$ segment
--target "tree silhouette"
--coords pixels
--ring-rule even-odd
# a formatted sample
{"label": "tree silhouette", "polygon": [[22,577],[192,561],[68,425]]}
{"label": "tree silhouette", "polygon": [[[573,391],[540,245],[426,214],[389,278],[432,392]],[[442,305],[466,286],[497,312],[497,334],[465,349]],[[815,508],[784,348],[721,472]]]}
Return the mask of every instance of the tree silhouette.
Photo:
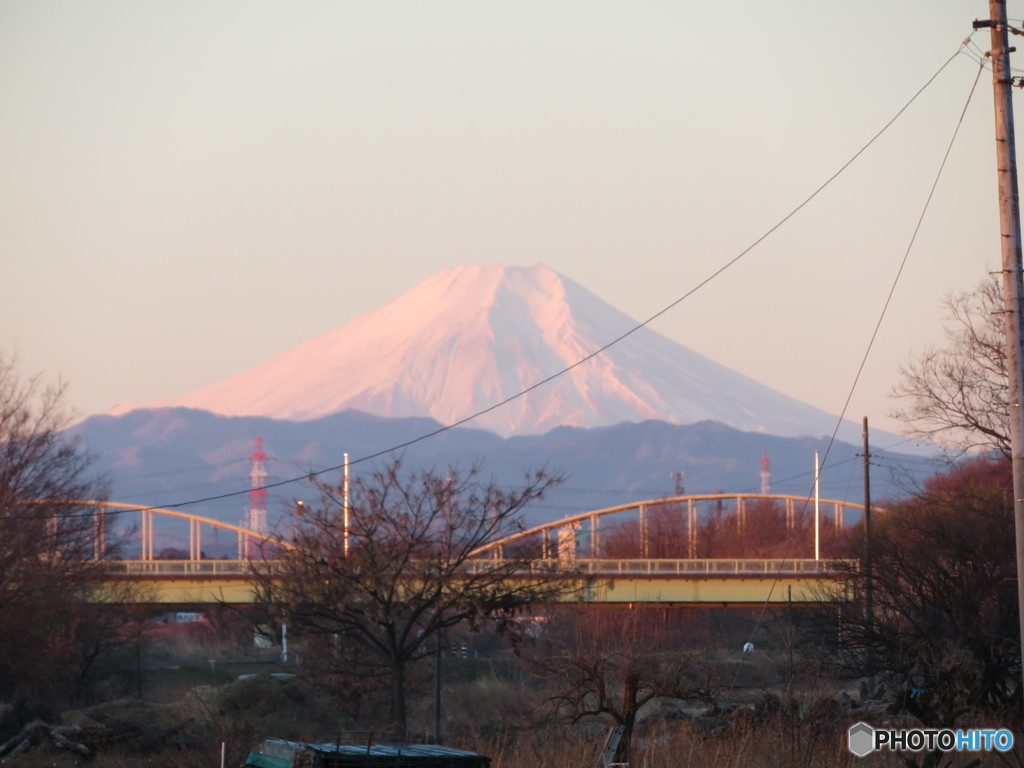
{"label": "tree silhouette", "polygon": [[404,739],[407,728],[406,694],[410,664],[433,652],[433,638],[444,629],[466,622],[473,627],[487,620],[507,621],[515,611],[529,604],[553,600],[566,589],[565,573],[530,570],[536,559],[522,553],[501,558],[477,553],[482,546],[522,530],[520,512],[561,479],[542,472],[528,473],[521,487],[507,490],[480,480],[477,466],[464,474],[455,469],[442,476],[429,472],[402,473],[400,463],[395,461],[353,483],[346,534],[344,499],[340,488],[323,486],[321,503],[296,520],[288,551],[273,569],[257,567],[258,586],[265,602],[298,633],[323,639],[317,645],[350,674],[365,676],[385,675],[390,681],[390,719],[396,739]]}
{"label": "tree silhouette", "polygon": [[527,651],[526,669],[543,681],[549,692],[541,711],[545,717],[566,718],[574,723],[593,718],[623,728],[614,761],[628,764],[634,727],[641,708],[656,697],[698,700],[706,703],[714,700],[708,673],[699,663],[699,652],[680,648],[679,635],[664,626],[661,606],[640,606],[633,607],[603,606],[582,608],[560,612],[558,624],[543,641]]}
{"label": "tree silhouette", "polygon": [[[1012,488],[1009,461],[979,457],[929,480],[921,494],[892,506],[873,523],[873,613],[867,617],[863,600],[844,604],[837,610],[818,614],[817,639],[831,646],[831,658],[845,675],[873,677],[900,709],[914,716],[928,727],[954,727],[963,716],[1007,718],[1021,705]],[[856,566],[848,565],[850,580],[861,581],[863,577]],[[926,757],[922,765],[937,765],[938,756]]]}
{"label": "tree silhouette", "polygon": [[1010,455],[1002,289],[999,275],[981,282],[974,290],[951,294],[944,303],[948,311],[945,346],[927,348],[900,368],[901,380],[893,389],[892,394],[899,404],[890,415],[904,422],[913,436],[940,442],[959,452],[979,448],[999,451],[1006,456]]}
{"label": "tree silhouette", "polygon": [[[83,625],[82,616],[97,613],[105,571],[100,558],[108,553],[96,550],[94,509],[71,500],[104,498],[106,487],[92,472],[90,457],[63,430],[68,420],[63,407],[63,387],[44,387],[38,379],[20,380],[12,360],[0,356],[0,629],[0,699],[15,700],[29,698],[46,701],[74,696],[98,661],[96,627]],[[86,653],[82,642],[87,633],[94,650]]]}

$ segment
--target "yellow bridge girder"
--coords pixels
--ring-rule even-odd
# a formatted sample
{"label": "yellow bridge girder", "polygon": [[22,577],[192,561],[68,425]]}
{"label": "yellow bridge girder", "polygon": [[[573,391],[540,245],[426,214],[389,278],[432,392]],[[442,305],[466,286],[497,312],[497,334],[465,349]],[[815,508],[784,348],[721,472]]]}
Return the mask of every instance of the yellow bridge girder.
{"label": "yellow bridge girder", "polygon": [[[717,560],[621,560],[537,561],[532,571],[548,573],[562,571],[582,585],[578,592],[565,598],[566,602],[593,603],[650,603],[698,605],[813,603],[849,599],[848,588],[833,562],[809,560]],[[111,577],[118,580],[129,579],[141,586],[136,599],[140,604],[193,605],[224,603],[237,605],[254,603],[256,595],[250,576],[252,564],[247,561],[118,561],[110,563]],[[493,561],[484,560],[473,563],[478,568],[492,567]],[[530,578],[530,572],[524,572],[520,578]]]}
{"label": "yellow bridge girder", "polygon": [[597,582],[586,590],[585,597],[579,602],[594,603],[646,603],[692,605],[748,605],[831,602],[846,599],[846,590],[833,581],[818,577],[760,577],[728,578],[708,576],[701,578],[669,578],[647,579],[635,577],[619,578]]}

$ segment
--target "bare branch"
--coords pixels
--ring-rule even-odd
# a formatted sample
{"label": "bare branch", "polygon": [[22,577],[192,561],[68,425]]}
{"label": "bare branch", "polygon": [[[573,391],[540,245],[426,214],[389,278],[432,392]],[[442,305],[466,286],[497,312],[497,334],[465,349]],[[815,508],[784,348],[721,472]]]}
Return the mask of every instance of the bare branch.
{"label": "bare branch", "polygon": [[1002,289],[998,277],[994,276],[978,285],[974,290],[951,294],[945,301],[948,324],[945,330],[946,342],[942,348],[928,348],[899,368],[901,380],[890,393],[899,403],[889,414],[907,424],[910,435],[941,443],[959,453],[975,449],[997,450],[1009,457],[1009,444]]}
{"label": "bare branch", "polygon": [[23,382],[16,373],[14,361],[0,355],[0,628],[0,689],[11,690],[30,682],[39,695],[47,695],[75,699],[108,647],[117,625],[108,607],[99,604],[106,588],[104,567],[95,538],[95,509],[70,503],[72,499],[104,499],[107,486],[91,472],[91,458],[64,430],[69,420],[63,405],[64,386],[45,387],[37,377]]}
{"label": "bare branch", "polygon": [[561,480],[544,472],[528,473],[521,487],[507,489],[480,480],[479,466],[462,473],[454,467],[442,476],[431,472],[403,473],[397,460],[352,483],[347,533],[337,488],[323,487],[321,504],[298,520],[280,578],[268,572],[257,574],[263,594],[273,610],[286,617],[299,634],[337,638],[332,651],[341,665],[370,674],[386,671],[392,682],[392,719],[401,735],[405,727],[405,666],[424,655],[433,635],[463,622],[473,627],[484,621],[500,620],[527,605],[551,600],[567,590],[565,573],[530,573],[531,557],[521,556],[507,559],[471,558],[472,553],[483,546],[522,529],[520,516],[525,507]]}

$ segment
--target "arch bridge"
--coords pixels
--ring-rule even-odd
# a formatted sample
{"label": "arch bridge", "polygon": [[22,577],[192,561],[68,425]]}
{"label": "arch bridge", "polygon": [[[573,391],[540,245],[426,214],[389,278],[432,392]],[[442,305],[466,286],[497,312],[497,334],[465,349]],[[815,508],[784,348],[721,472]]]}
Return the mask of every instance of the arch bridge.
{"label": "arch bridge", "polygon": [[[659,512],[678,515],[677,519],[685,524],[686,538],[686,552],[676,554],[680,558],[697,559],[700,513],[710,507],[713,511],[734,514],[737,529],[741,534],[747,526],[749,516],[768,509],[778,511],[780,503],[784,511],[786,531],[795,530],[804,514],[818,512],[815,516],[816,525],[824,519],[838,532],[844,528],[846,517],[852,513],[863,514],[863,504],[838,500],[789,495],[741,493],[716,493],[669,497],[634,502],[581,513],[536,526],[479,547],[473,554],[502,558],[504,547],[540,536],[543,558],[555,553],[561,557],[574,557],[580,554],[589,558],[601,558],[605,551],[606,537],[600,528],[603,518],[635,512],[636,530],[640,558],[648,558],[650,553],[652,513]],[[580,553],[580,536],[586,539]]]}
{"label": "arch bridge", "polygon": [[[612,516],[633,517],[640,559],[650,558],[652,522],[658,513],[675,516],[676,521],[683,525],[686,536],[686,551],[673,553],[674,559],[698,559],[700,515],[709,511],[732,515],[738,532],[743,533],[751,516],[767,511],[784,512],[786,530],[795,530],[803,517],[817,509],[816,521],[841,532],[848,516],[863,514],[863,505],[847,501],[790,495],[739,493],[716,493],[650,499],[584,512],[532,527],[484,545],[474,551],[472,556],[502,557],[505,546],[537,537],[541,540],[542,558],[576,556],[598,559],[604,556],[607,540],[601,521]],[[237,537],[238,560],[250,559],[253,554],[264,555],[263,546],[291,548],[291,544],[284,538],[189,512],[129,503],[91,500],[77,500],[71,503],[94,507],[94,554],[99,559],[106,550],[109,510],[135,511],[140,514],[141,561],[155,561],[155,518],[164,517],[186,520],[189,525],[188,561],[202,560],[202,526],[231,533]]]}
{"label": "arch bridge", "polygon": [[[771,510],[788,530],[795,529],[806,512],[815,510],[815,499],[800,496],[720,493],[650,499],[586,512],[536,526],[482,546],[472,553],[481,568],[487,558],[501,559],[506,546],[539,538],[541,547],[537,568],[559,568],[571,560],[573,569],[606,580],[603,586],[588,593],[588,602],[651,602],[737,604],[760,602],[766,593],[773,602],[786,600],[815,601],[821,593],[814,585],[837,576],[830,561],[796,555],[785,559],[697,558],[700,517],[709,510],[731,515],[739,532],[749,524],[752,515]],[[136,504],[105,501],[75,501],[94,508],[95,558],[104,556],[109,515],[115,510],[140,513],[141,559],[110,562],[112,576],[142,580],[154,587],[154,602],[179,604],[213,602],[252,602],[251,561],[272,558],[275,548],[291,548],[288,540],[193,513]],[[188,559],[159,559],[155,556],[156,522],[161,516],[189,521]],[[675,518],[685,532],[685,550],[670,558],[650,556],[652,528],[658,512]],[[618,514],[633,524],[639,556],[627,560],[610,558],[605,554],[608,526],[602,532],[602,521]],[[237,560],[203,558],[203,527],[227,531],[238,537]],[[864,506],[842,500],[817,500],[820,520],[840,531],[849,515],[862,512]]]}

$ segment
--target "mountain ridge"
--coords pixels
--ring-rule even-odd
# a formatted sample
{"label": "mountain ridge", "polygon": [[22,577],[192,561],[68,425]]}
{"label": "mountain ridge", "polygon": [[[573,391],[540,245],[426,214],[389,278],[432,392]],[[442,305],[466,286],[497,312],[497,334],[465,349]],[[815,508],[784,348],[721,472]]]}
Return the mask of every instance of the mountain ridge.
{"label": "mountain ridge", "polygon": [[[539,264],[531,267],[457,266],[432,275],[386,305],[199,391],[155,403],[123,403],[110,412],[113,416],[144,407],[190,407],[233,416],[262,416],[292,420],[310,420],[351,408],[386,417],[430,417],[443,424],[455,424],[475,415],[472,425],[502,434],[541,434],[557,426],[593,427],[655,419],[681,424],[717,420],[740,429],[788,436],[832,434],[837,418],[766,387],[644,327],[570,279]],[[846,421],[843,437],[854,440],[860,428]],[[596,351],[626,333],[628,337],[597,355]]]}
{"label": "mountain ridge", "polygon": [[[567,475],[567,481],[526,513],[529,524],[555,520],[571,514],[672,494],[674,472],[683,471],[686,493],[758,492],[761,457],[766,450],[772,463],[772,492],[806,497],[812,492],[814,453],[822,455],[821,497],[857,502],[862,494],[859,447],[839,441],[830,447],[827,438],[789,438],[740,431],[716,421],[678,426],[654,419],[595,428],[559,427],[541,435],[501,436],[481,429],[460,428],[445,430],[427,440],[418,439],[441,428],[437,422],[423,418],[386,418],[351,410],[308,421],[287,421],[258,417],[232,417],[182,408],[135,411],[121,416],[94,415],[70,430],[97,458],[97,469],[112,479],[112,500],[164,507],[229,494],[233,496],[188,505],[192,512],[238,525],[249,503],[249,459],[255,435],[263,437],[269,483],[294,480],[271,490],[268,505],[271,520],[286,518],[296,499],[316,499],[317,487],[306,480],[310,473],[341,465],[348,452],[354,477],[398,455],[406,468],[445,472],[450,465],[464,469],[481,464],[485,476],[503,485],[516,486],[526,470],[544,468]],[[872,474],[874,503],[905,494],[908,486],[936,469],[925,467],[920,457],[871,447],[876,460],[906,468],[906,480],[877,469]],[[319,478],[338,483],[341,472],[327,470]],[[396,455],[388,450],[406,444]]]}

